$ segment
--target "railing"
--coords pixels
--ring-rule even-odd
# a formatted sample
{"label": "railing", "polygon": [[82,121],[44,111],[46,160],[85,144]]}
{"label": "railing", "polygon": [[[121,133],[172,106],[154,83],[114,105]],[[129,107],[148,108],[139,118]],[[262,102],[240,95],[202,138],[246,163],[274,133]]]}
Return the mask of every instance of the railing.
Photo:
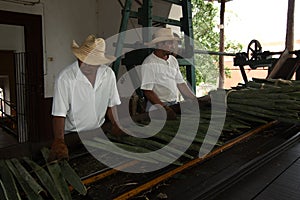
{"label": "railing", "polygon": [[[5,100],[1,98],[0,99],[0,110],[1,116],[0,121],[0,125],[3,129],[12,134],[16,136],[18,136],[17,121],[17,113],[16,106],[11,103],[10,102]],[[7,113],[5,107],[9,106],[10,113],[15,113],[15,115],[10,115],[12,114]]]}
{"label": "railing", "polygon": [[33,115],[29,111],[33,105],[31,103],[27,103],[27,99],[26,95],[30,95],[32,91],[35,91],[35,89],[32,89],[32,85],[37,85],[30,82],[31,81],[26,81],[26,63],[29,65],[35,65],[34,61],[33,56],[29,56],[29,54],[27,53],[21,52],[19,53],[15,53],[15,59],[16,89],[17,113],[18,135],[18,142],[21,143],[27,142],[29,138],[28,135],[28,123],[32,123],[31,120],[32,118],[29,116]]}

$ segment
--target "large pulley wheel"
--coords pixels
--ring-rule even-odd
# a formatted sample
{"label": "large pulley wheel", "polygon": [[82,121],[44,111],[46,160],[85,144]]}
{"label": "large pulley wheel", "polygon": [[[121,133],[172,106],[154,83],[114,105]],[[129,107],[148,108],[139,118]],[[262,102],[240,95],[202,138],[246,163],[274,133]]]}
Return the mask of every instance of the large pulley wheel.
{"label": "large pulley wheel", "polygon": [[260,42],[257,40],[252,40],[249,44],[247,50],[248,60],[250,61],[257,60],[261,60],[262,47],[261,46]]}

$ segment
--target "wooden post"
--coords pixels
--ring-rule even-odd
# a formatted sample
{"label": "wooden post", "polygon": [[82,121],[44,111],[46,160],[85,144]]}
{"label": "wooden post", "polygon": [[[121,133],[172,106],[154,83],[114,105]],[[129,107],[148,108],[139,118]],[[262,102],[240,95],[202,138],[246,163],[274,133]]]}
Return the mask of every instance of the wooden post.
{"label": "wooden post", "polygon": [[294,14],[295,4],[295,0],[288,0],[288,7],[287,20],[286,37],[286,42],[285,44],[288,51],[293,51],[294,49]]}
{"label": "wooden post", "polygon": [[[225,6],[226,0],[221,0],[220,18],[220,43],[219,50],[220,52],[224,52],[224,24]],[[225,75],[224,64],[224,57],[223,55],[219,55],[219,88],[223,88],[224,86]]]}

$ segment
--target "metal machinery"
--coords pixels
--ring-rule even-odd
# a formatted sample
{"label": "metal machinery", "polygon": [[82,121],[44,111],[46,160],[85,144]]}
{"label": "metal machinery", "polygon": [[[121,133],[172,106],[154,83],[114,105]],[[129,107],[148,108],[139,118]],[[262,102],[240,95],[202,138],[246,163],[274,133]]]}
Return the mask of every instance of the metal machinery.
{"label": "metal machinery", "polygon": [[[245,72],[244,66],[248,66],[252,69],[256,69],[259,67],[268,67],[269,74],[273,70],[275,66],[279,59],[283,59],[282,67],[274,74],[272,78],[280,78],[289,80],[298,69],[300,64],[300,50],[295,51],[287,52],[287,54],[292,55],[284,59],[282,54],[285,52],[278,52],[262,51],[262,46],[258,40],[252,40],[248,45],[247,52],[237,53],[234,58],[234,66],[239,66],[244,82],[249,82]],[[272,55],[282,55],[278,58],[273,58]],[[296,79],[299,80],[299,73],[296,73]],[[293,54],[296,57],[292,57]]]}

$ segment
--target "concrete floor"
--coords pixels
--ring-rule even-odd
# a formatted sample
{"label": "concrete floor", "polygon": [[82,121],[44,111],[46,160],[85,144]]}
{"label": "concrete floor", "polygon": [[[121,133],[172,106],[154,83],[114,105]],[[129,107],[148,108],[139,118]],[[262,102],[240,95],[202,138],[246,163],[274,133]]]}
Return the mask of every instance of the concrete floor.
{"label": "concrete floor", "polygon": [[4,130],[0,127],[0,148],[4,148],[10,146],[18,144],[17,138],[14,136],[10,134],[9,134]]}

